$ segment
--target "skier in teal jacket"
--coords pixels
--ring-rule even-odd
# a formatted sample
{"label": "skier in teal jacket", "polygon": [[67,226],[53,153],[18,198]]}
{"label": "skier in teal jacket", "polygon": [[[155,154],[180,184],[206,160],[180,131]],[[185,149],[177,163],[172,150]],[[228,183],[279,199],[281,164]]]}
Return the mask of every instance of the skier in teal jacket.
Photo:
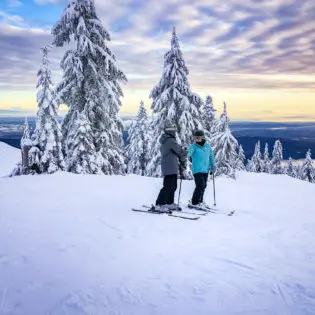
{"label": "skier in teal jacket", "polygon": [[194,178],[196,186],[191,201],[192,205],[197,206],[204,207],[207,205],[203,202],[203,198],[206,187],[207,186],[208,174],[214,174],[216,170],[216,165],[213,152],[211,147],[209,143],[205,139],[205,135],[202,130],[198,130],[194,132],[194,137],[195,143],[191,144],[188,150],[188,157],[192,162],[192,171]]}

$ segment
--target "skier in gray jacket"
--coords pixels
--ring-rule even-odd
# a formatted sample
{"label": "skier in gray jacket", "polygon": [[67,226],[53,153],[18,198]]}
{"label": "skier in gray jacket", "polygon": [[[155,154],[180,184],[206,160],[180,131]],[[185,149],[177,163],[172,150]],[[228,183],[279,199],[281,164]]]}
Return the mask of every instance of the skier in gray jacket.
{"label": "skier in gray jacket", "polygon": [[166,210],[170,210],[178,208],[178,205],[174,204],[174,198],[175,192],[177,188],[177,177],[179,172],[182,178],[186,165],[186,160],[185,151],[181,149],[179,145],[176,140],[176,127],[172,124],[166,124],[164,131],[164,133],[160,139],[161,147],[160,149],[162,158],[161,159],[161,166],[162,176],[164,176],[163,187],[160,192],[156,201],[156,205],[155,210],[165,211]]}

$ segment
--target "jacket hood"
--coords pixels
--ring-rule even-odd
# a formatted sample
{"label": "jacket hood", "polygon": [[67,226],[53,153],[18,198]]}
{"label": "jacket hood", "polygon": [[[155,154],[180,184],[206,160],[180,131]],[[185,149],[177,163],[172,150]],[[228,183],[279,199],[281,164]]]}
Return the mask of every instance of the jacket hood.
{"label": "jacket hood", "polygon": [[175,138],[175,134],[174,137],[172,134],[168,133],[164,133],[161,137],[160,139],[160,143],[163,144],[169,139],[171,138]]}

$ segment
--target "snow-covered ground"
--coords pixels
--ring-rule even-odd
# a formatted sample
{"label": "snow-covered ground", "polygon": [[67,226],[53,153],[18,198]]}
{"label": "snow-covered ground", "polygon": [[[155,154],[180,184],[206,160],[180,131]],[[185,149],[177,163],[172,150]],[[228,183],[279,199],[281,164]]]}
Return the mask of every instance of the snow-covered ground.
{"label": "snow-covered ground", "polygon": [[[60,173],[49,176],[24,176],[12,178],[0,178],[0,315],[7,315],[133,315],[175,314],[186,315],[245,315],[249,314],[270,315],[310,315],[315,313],[315,185],[281,175],[239,173],[236,181],[223,178],[217,180],[217,205],[223,211],[205,216],[195,222],[161,215],[143,214],[130,211],[131,207],[154,201],[161,185],[161,180],[134,176],[88,176]],[[184,181],[182,192],[182,201],[189,200],[193,187],[193,182]],[[210,181],[206,196],[207,203],[212,203],[212,186]],[[0,156],[0,165],[9,160],[9,152]],[[225,216],[226,210],[236,209],[235,216]]]}
{"label": "snow-covered ground", "polygon": [[0,176],[2,176],[9,175],[12,171],[21,158],[21,154],[19,150],[3,142],[0,142]]}

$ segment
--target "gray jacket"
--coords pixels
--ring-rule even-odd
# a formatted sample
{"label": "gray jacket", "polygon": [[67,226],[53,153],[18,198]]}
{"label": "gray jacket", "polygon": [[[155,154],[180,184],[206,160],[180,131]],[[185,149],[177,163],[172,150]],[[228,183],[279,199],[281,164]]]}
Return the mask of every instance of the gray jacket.
{"label": "gray jacket", "polygon": [[161,161],[161,166],[162,176],[170,175],[174,174],[178,174],[179,168],[179,162],[181,168],[186,169],[186,158],[185,154],[181,148],[176,141],[175,136],[166,133],[161,136],[160,141],[161,145],[160,150],[162,158]]}

